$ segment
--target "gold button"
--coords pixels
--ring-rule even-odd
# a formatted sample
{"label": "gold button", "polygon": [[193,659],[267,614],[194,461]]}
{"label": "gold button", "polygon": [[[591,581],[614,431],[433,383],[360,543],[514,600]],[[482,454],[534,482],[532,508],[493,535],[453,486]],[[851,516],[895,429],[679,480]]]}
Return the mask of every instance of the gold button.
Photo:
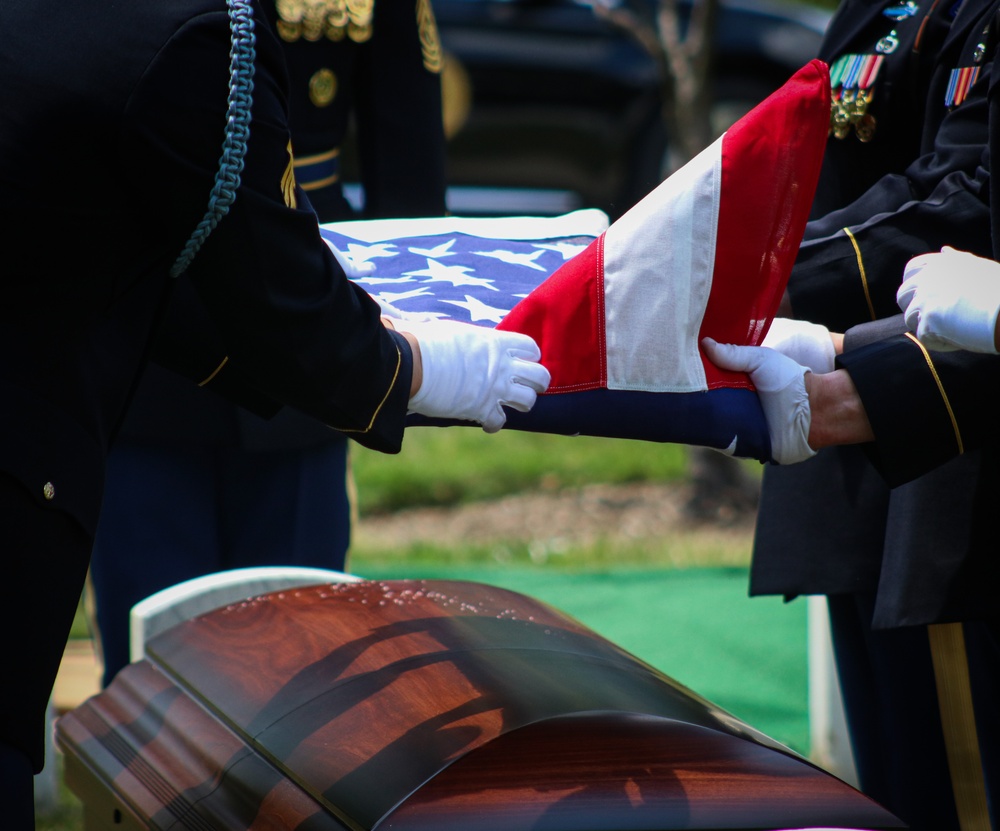
{"label": "gold button", "polygon": [[55,495],[55,490],[54,485],[50,482],[46,482],[43,486],[43,495],[46,500],[52,500]]}
{"label": "gold button", "polygon": [[321,68],[309,79],[309,96],[312,103],[317,107],[324,107],[330,104],[336,96],[337,90],[337,80],[333,71],[327,68]]}

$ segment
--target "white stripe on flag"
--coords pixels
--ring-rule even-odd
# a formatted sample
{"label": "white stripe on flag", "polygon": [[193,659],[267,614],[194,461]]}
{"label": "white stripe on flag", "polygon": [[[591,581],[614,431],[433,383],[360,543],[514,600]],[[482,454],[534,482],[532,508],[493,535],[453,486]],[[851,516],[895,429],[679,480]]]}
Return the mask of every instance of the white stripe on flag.
{"label": "white stripe on flag", "polygon": [[561,216],[465,217],[458,216],[369,220],[355,220],[330,223],[326,226],[331,230],[362,242],[373,243],[407,237],[428,236],[459,233],[493,239],[530,240],[582,235],[597,236],[609,226],[608,215],[597,209],[582,209]]}
{"label": "white stripe on flag", "polygon": [[706,378],[698,347],[698,336],[712,285],[721,187],[721,138],[666,180],[609,228],[605,236],[604,273],[608,389],[662,392],[688,392],[706,389]]}

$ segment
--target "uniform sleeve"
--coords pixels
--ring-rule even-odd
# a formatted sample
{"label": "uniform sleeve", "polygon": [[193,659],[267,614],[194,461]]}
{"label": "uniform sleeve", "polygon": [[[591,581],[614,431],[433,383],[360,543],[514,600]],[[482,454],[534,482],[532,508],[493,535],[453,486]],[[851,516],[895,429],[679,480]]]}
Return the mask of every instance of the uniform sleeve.
{"label": "uniform sleeve", "polygon": [[895,296],[907,260],[920,253],[939,250],[944,244],[983,255],[990,255],[990,221],[987,190],[988,174],[986,81],[975,86],[968,100],[946,116],[934,140],[932,152],[918,158],[903,174],[886,175],[854,202],[809,224],[788,284],[788,293],[794,315],[841,331],[859,323],[898,313]]}
{"label": "uniform sleeve", "polygon": [[[838,366],[848,370],[861,398],[876,439],[864,447],[873,464],[890,486],[897,486],[917,478],[958,455],[987,446],[997,446],[997,414],[1000,409],[1000,356],[979,354],[959,350],[948,352],[929,351],[911,333],[892,334],[891,327],[904,328],[900,316],[846,330],[845,351],[838,359]],[[990,148],[995,154],[1000,137],[1000,78],[993,72],[988,92],[988,115]],[[989,183],[994,200],[1000,192],[994,176]],[[980,245],[991,238],[989,233],[984,233]],[[996,211],[994,226],[1000,216]]]}
{"label": "uniform sleeve", "polygon": [[445,141],[443,124],[441,75],[443,58],[430,0],[377,0],[374,6],[373,35],[370,44],[360,52],[355,99],[362,181],[365,195],[364,215],[371,217],[441,216],[445,214]]}
{"label": "uniform sleeve", "polygon": [[[404,340],[381,325],[378,305],[349,281],[321,239],[317,220],[294,181],[287,116],[286,81],[280,46],[262,15],[257,16],[252,120],[247,153],[235,202],[205,243],[187,272],[217,331],[223,357],[210,380],[234,394],[241,387],[292,406],[375,448],[392,452],[400,447],[412,370],[412,356]],[[211,14],[190,21],[165,45],[130,102],[132,130],[123,149],[127,167],[143,169],[136,209],[148,211],[150,235],[175,240],[174,258],[204,212],[217,168],[226,117],[229,43],[228,20],[224,14]],[[170,346],[175,357],[184,350],[183,342]]]}
{"label": "uniform sleeve", "polygon": [[150,360],[194,382],[199,386],[207,388],[263,418],[272,418],[282,406],[279,402],[264,394],[238,370],[229,365],[228,351],[216,326],[187,275],[182,273],[169,287],[169,297],[162,311],[163,317],[150,350]]}
{"label": "uniform sleeve", "polygon": [[874,432],[875,441],[865,447],[873,464],[889,485],[895,487],[924,474],[954,457],[997,441],[997,412],[1000,407],[1000,356],[982,355],[963,351],[933,352],[926,349],[911,334],[904,334],[844,352],[838,359],[838,367],[848,371],[857,389]]}

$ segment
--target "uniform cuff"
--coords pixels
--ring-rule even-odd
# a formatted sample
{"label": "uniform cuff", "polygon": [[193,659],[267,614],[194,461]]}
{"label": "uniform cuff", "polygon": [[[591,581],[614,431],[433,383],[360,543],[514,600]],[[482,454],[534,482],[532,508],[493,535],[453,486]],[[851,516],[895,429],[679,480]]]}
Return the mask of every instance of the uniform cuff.
{"label": "uniform cuff", "polygon": [[956,415],[933,356],[910,335],[901,335],[846,352],[838,358],[837,366],[848,371],[864,406],[876,440],[865,447],[872,463],[891,487],[905,483],[964,452],[964,444]]}

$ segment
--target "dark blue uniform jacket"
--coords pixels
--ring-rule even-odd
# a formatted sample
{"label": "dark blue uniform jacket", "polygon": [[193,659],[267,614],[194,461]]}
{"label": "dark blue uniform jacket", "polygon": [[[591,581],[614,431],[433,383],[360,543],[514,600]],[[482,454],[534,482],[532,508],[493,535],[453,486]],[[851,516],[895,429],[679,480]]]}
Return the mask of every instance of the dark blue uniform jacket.
{"label": "dark blue uniform jacket", "polygon": [[[411,355],[403,339],[380,326],[378,306],[349,282],[319,237],[316,217],[293,182],[286,94],[288,83],[280,46],[261,9],[256,11],[256,71],[249,148],[235,204],[206,242],[187,274],[197,300],[163,316],[169,269],[204,213],[218,162],[225,123],[230,38],[228,18],[222,0],[137,1],[128,3],[4,0],[0,14],[0,232],[9,263],[0,277],[4,294],[0,314],[0,469],[20,479],[41,502],[70,513],[92,532],[99,508],[104,456],[162,318],[164,336],[157,341],[157,359],[172,368],[266,414],[286,402],[370,446],[393,452],[400,446],[411,374]],[[203,305],[210,327],[186,317],[184,309]]]}
{"label": "dark blue uniform jacket", "polygon": [[[752,594],[867,594],[875,598],[873,627],[886,628],[995,616],[996,557],[989,513],[980,508],[1000,500],[995,454],[989,446],[989,410],[979,408],[970,376],[990,360],[961,353],[935,354],[932,369],[918,345],[904,336],[882,340],[898,328],[895,295],[908,259],[946,244],[987,255],[992,252],[989,167],[994,103],[997,3],[986,0],[916,2],[917,14],[896,21],[883,13],[903,9],[904,3],[848,0],[839,7],[824,45],[824,58],[833,61],[843,54],[874,54],[879,41],[893,33],[899,45],[886,55],[870,109],[876,120],[875,134],[867,144],[852,136],[830,139],[815,211],[788,285],[793,314],[849,333],[844,359],[865,397],[879,441],[872,447],[829,448],[804,464],[765,470],[750,582]],[[949,107],[946,96],[952,69],[979,65],[979,79],[962,103]],[[951,415],[961,422],[966,454],[947,465],[940,464],[957,453]],[[939,380],[951,391],[947,405],[940,394]],[[854,347],[872,338],[879,341],[859,351]]]}

